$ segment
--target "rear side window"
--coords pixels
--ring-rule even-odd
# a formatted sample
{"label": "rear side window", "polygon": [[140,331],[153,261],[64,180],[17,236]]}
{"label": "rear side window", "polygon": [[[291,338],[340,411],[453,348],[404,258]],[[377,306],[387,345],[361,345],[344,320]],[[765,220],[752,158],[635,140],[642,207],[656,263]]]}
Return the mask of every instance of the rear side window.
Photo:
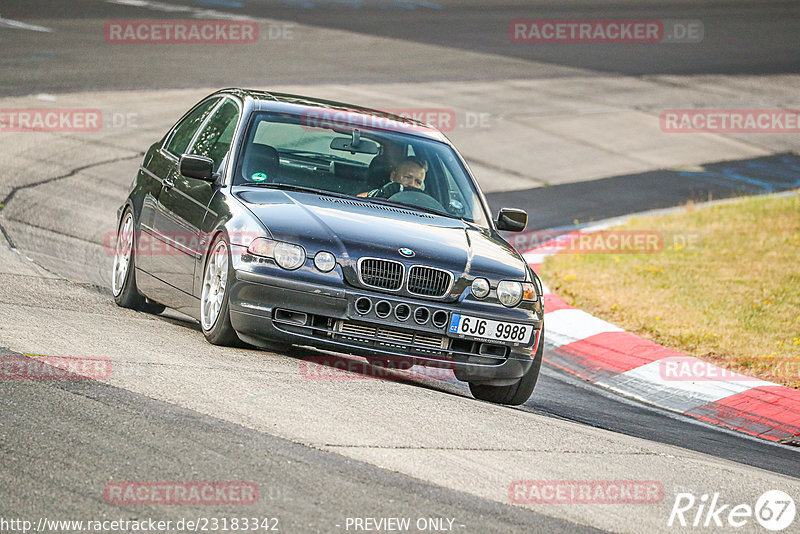
{"label": "rear side window", "polygon": [[177,124],[166,147],[167,151],[179,157],[185,153],[196,131],[200,126],[208,115],[219,102],[219,98],[215,98],[204,102],[193,110]]}
{"label": "rear side window", "polygon": [[218,170],[223,158],[229,151],[239,116],[238,106],[232,100],[226,100],[213,114],[202,129],[190,151],[192,154],[209,157],[214,161],[214,172]]}

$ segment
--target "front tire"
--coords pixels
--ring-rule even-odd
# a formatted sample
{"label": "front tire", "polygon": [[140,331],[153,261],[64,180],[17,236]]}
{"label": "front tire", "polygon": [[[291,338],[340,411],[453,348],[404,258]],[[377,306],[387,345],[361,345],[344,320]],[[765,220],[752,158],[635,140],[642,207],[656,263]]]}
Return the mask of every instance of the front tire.
{"label": "front tire", "polygon": [[204,270],[200,313],[202,331],[207,340],[214,345],[229,346],[238,346],[242,344],[231,324],[229,304],[229,291],[233,276],[230,246],[224,235],[220,234],[213,243],[206,261]]}
{"label": "front tire", "polygon": [[478,384],[470,382],[469,387],[472,394],[476,399],[504,405],[522,405],[530,398],[536,385],[541,367],[544,343],[544,326],[541,331],[537,350],[531,367],[520,380],[513,384],[505,386],[494,386],[482,384]]}
{"label": "front tire", "polygon": [[137,310],[149,313],[158,314],[164,311],[165,307],[142,296],[139,292],[136,284],[135,273],[135,228],[132,211],[128,208],[124,212],[118,229],[115,249],[114,262],[112,274],[112,292],[115,302],[118,306]]}

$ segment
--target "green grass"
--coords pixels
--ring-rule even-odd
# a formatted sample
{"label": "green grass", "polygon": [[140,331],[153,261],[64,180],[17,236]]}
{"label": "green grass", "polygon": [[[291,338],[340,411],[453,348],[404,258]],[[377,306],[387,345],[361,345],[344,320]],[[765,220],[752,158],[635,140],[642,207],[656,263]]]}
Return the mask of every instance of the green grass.
{"label": "green grass", "polygon": [[754,197],[714,206],[697,208],[689,204],[683,212],[660,217],[635,219],[616,229],[658,231],[664,234],[664,249],[654,254],[561,254],[547,258],[541,273],[546,284],[569,303],[651,340],[741,373],[800,388],[800,195],[788,197]]}

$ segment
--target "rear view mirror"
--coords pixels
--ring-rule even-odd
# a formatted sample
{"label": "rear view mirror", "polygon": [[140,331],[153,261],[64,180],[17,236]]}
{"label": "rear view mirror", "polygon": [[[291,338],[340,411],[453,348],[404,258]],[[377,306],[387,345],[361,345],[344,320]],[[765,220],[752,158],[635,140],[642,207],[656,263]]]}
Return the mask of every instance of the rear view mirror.
{"label": "rear view mirror", "polygon": [[499,212],[496,224],[498,230],[502,230],[514,232],[519,232],[524,230],[527,224],[528,215],[524,210],[512,208],[502,208]]}
{"label": "rear view mirror", "polygon": [[358,129],[354,129],[350,138],[340,137],[335,138],[331,141],[330,148],[333,150],[347,151],[352,153],[371,154],[378,154],[379,150],[378,144],[369,140],[362,140]]}
{"label": "rear view mirror", "polygon": [[216,178],[213,172],[214,163],[212,159],[207,157],[190,154],[185,154],[181,156],[179,167],[180,174],[190,178],[194,178],[209,182],[214,182]]}

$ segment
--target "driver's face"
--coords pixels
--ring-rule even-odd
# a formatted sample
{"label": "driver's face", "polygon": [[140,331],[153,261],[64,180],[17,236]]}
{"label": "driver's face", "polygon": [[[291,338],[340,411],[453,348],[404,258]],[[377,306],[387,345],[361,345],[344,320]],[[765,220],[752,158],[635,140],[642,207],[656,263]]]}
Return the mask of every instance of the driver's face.
{"label": "driver's face", "polygon": [[405,187],[411,187],[419,189],[423,188],[426,172],[424,169],[412,163],[403,163],[391,173],[391,181],[400,183]]}

